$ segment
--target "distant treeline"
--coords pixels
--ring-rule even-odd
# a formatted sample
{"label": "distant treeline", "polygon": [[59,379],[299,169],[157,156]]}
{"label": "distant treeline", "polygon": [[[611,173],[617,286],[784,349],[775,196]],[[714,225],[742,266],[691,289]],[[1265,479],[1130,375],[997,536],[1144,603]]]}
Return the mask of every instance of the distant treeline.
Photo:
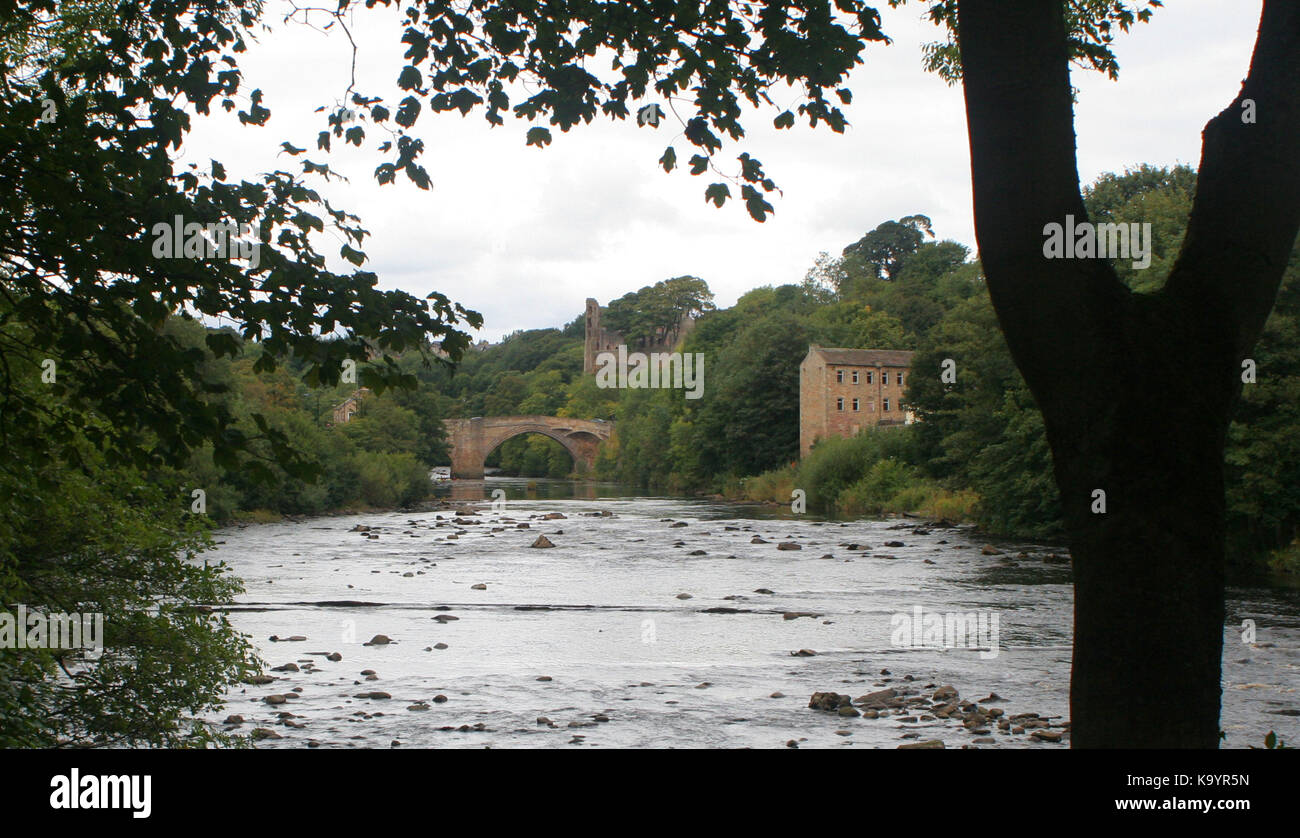
{"label": "distant treeline", "polygon": [[[804,490],[811,511],[850,515],[908,512],[972,520],[995,534],[1048,539],[1061,535],[1059,502],[1041,416],[1008,353],[978,267],[965,245],[935,238],[928,217],[915,215],[881,224],[835,256],[822,254],[800,283],[751,290],[728,309],[715,310],[706,284],[693,278],[675,278],[626,295],[611,308],[631,325],[637,312],[694,311],[701,315],[680,349],[706,358],[703,398],[687,399],[676,389],[603,389],[582,372],[584,328],[581,314],[562,328],[515,332],[494,345],[468,351],[458,369],[421,365],[414,353],[399,362],[418,387],[365,397],[356,419],[328,428],[333,407],[357,389],[355,384],[322,391],[303,385],[293,358],[272,373],[254,373],[256,345],[236,361],[211,362],[211,373],[241,415],[259,413],[316,461],[316,480],[289,475],[269,460],[219,467],[200,453],[184,476],[188,484],[207,488],[209,511],[219,518],[258,510],[297,515],[363,506],[390,507],[415,503],[430,493],[429,468],[450,462],[442,422],[447,417],[535,414],[615,420],[617,436],[602,447],[593,476],[657,489],[789,503],[794,489]],[[1253,357],[1255,382],[1247,384],[1230,431],[1228,499],[1233,554],[1295,563],[1293,544],[1300,527],[1300,258],[1293,257],[1274,312]],[[869,432],[853,440],[825,440],[798,463],[798,367],[809,345],[915,350],[907,403],[922,421],[912,426]],[[1145,167],[1102,177],[1085,192],[1091,220],[1152,224],[1152,263],[1144,271],[1117,259],[1116,272],[1136,292],[1158,291],[1180,247],[1195,183],[1194,170]],[[487,461],[511,475],[564,477],[575,468],[564,448],[546,437],[534,435],[507,441]],[[178,320],[169,327],[201,348],[203,329]],[[945,385],[939,375],[950,358],[956,379]]]}

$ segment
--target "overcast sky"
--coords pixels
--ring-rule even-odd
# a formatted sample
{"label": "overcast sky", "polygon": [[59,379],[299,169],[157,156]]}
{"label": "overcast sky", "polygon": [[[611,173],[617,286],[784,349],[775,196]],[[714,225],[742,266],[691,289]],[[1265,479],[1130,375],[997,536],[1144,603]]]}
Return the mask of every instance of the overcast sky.
{"label": "overcast sky", "polygon": [[[799,282],[820,251],[836,253],[881,222],[916,213],[931,216],[936,234],[974,247],[967,140],[961,92],[922,70],[920,44],[938,39],[940,32],[921,18],[924,3],[881,11],[892,45],[870,45],[848,85],[855,94],[845,135],[801,125],[779,132],[770,126],[775,110],[750,115],[744,146],[724,146],[724,155],[750,151],[785,192],[769,196],[776,214],[758,225],[737,201],[717,210],[702,197],[710,175],[665,174],[656,161],[680,129],[666,121],[657,129],[636,127],[635,120],[594,123],[561,135],[545,151],[524,145],[527,123],[515,120],[491,129],[480,114],[424,114],[414,128],[427,147],[423,160],[434,187],[424,192],[400,177],[395,185],[376,186],[371,173],[381,160],[369,139],[367,149],[308,154],[349,175],[351,183],[320,188],[332,200],[360,216],[372,235],[365,248],[383,286],[421,294],[436,290],[485,315],[480,337],[495,341],[512,330],[563,325],[581,313],[587,296],[607,301],[665,278],[691,273],[706,280],[723,308],[754,287]],[[1231,101],[1247,71],[1261,4],[1253,0],[1168,0],[1167,7],[1117,41],[1120,81],[1074,70],[1080,176],[1085,184],[1099,175],[1139,164],[1198,164],[1203,124]],[[277,168],[296,172],[299,159],[277,154],[281,139],[315,150],[315,135],[326,126],[316,107],[337,103],[349,83],[350,48],[341,34],[282,24],[283,0],[266,0],[273,33],[264,34],[241,61],[247,85],[261,87],[273,115],[266,128],[244,128],[228,114],[199,119],[184,150],[186,161],[222,160],[235,178]],[[398,101],[395,79],[403,62],[400,19],[394,9],[355,12],[359,90]],[[690,156],[688,142],[675,138],[681,162]]]}

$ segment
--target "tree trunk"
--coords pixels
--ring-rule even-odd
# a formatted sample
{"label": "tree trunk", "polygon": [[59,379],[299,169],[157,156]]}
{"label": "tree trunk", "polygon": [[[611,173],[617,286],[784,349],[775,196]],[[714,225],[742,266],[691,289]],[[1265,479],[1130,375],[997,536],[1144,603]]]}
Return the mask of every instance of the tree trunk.
{"label": "tree trunk", "polygon": [[[1224,616],[1225,517],[1223,455],[1229,417],[1241,389],[1240,366],[1263,328],[1300,224],[1300,3],[1266,0],[1250,72],[1236,100],[1206,125],[1195,203],[1180,254],[1162,290],[1134,295],[1103,259],[1049,259],[1043,251],[1044,224],[1087,219],[1078,184],[1067,37],[1061,2],[1037,0],[958,0],[958,25],[970,143],[976,234],[988,288],[1010,351],[1043,413],[1074,559],[1075,645],[1071,694],[1072,744],[1077,747],[1217,747]],[[1259,113],[1255,122],[1242,118],[1246,103]]]}
{"label": "tree trunk", "polygon": [[[1198,353],[1166,338],[1151,336],[1163,346],[1134,347],[1098,373],[1115,379],[1115,390],[1106,404],[1077,405],[1072,415],[1047,420],[1072,553],[1075,582],[1074,654],[1071,684],[1071,740],[1074,747],[1217,748],[1224,618],[1224,451],[1229,406],[1223,372],[1198,365]],[[1138,359],[1165,359],[1156,366]]]}

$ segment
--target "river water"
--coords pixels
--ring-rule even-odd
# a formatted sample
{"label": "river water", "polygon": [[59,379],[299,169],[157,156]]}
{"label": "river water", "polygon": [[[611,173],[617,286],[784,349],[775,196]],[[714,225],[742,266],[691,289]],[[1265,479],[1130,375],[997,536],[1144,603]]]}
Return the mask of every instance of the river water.
{"label": "river water", "polygon": [[[222,530],[214,553],[247,583],[230,619],[252,638],[269,668],[292,664],[298,671],[271,671],[272,683],[237,687],[217,721],[239,714],[242,732],[261,727],[259,747],[730,747],[885,747],[941,739],[946,747],[1065,748],[1072,622],[1070,572],[1063,548],[983,539],[967,528],[930,527],[911,519],[843,522],[695,499],[630,496],[609,485],[493,478],[450,484],[449,508],[256,525]],[[1223,725],[1227,748],[1260,744],[1268,730],[1300,745],[1300,590],[1237,586],[1229,591],[1225,636]],[[860,696],[892,687],[913,704],[856,717],[808,708],[815,691]],[[986,724],[930,715],[926,698],[945,685],[991,712]],[[970,614],[983,632],[965,639],[902,632]],[[1254,620],[1255,644],[1243,643],[1240,625]],[[551,549],[530,547],[541,534],[556,545]],[[392,642],[366,645],[377,634]]]}

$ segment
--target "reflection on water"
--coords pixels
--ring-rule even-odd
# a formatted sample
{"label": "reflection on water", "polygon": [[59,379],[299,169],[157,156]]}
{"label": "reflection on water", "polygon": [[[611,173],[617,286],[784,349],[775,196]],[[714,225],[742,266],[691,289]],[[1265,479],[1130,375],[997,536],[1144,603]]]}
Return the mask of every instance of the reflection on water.
{"label": "reflection on water", "polygon": [[[217,553],[246,581],[247,591],[230,616],[259,646],[278,680],[233,691],[227,712],[278,735],[263,746],[388,747],[392,744],[447,747],[754,746],[892,747],[919,739],[942,739],[948,747],[1064,747],[995,726],[967,728],[919,707],[867,718],[808,709],[815,691],[859,696],[889,687],[928,695],[949,684],[972,702],[996,692],[1004,717],[1037,712],[1058,733],[1067,714],[1072,606],[1069,565],[1050,558],[1061,548],[1007,541],[988,544],[965,528],[923,527],[918,520],[835,521],[791,515],[789,509],[642,495],[611,483],[492,477],[439,485],[440,496],[457,508],[329,518],[228,530]],[[1299,742],[1300,598],[1294,590],[1232,588],[1225,634],[1223,725],[1231,747],[1259,743],[1268,729]],[[898,644],[899,619],[919,609],[941,615],[978,614],[998,616],[997,657],[986,658],[974,647],[935,648]],[[1241,642],[1241,620],[1256,621],[1256,644]],[[393,642],[365,645],[378,634]],[[555,547],[534,547],[542,535]]]}

